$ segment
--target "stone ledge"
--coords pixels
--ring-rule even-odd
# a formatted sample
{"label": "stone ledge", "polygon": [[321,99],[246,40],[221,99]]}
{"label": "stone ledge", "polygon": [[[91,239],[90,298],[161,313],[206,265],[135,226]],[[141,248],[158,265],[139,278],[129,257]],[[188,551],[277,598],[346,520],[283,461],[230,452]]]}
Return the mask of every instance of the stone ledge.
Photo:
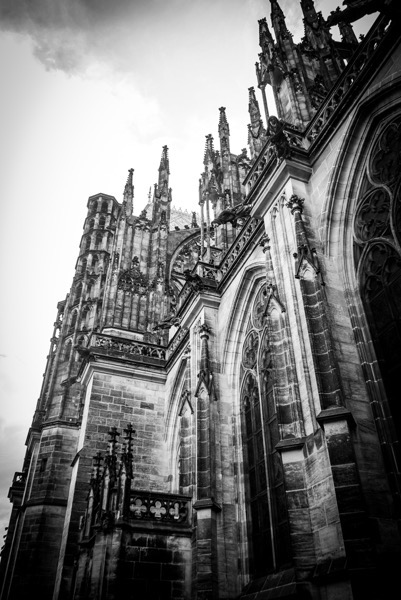
{"label": "stone ledge", "polygon": [[219,504],[215,502],[213,498],[207,498],[196,501],[192,507],[196,510],[209,509],[213,510],[217,512],[221,512],[222,508]]}
{"label": "stone ledge", "polygon": [[347,408],[338,406],[331,408],[322,410],[317,416],[316,419],[320,426],[324,429],[324,424],[329,422],[345,420],[351,428],[356,427],[356,423],[354,418],[351,412]]}

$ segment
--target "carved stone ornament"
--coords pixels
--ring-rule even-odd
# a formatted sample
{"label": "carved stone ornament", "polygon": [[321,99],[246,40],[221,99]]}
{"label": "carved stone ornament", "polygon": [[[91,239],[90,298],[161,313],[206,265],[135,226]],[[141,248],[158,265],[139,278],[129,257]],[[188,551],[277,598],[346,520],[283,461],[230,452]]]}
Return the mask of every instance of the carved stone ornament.
{"label": "carved stone ornament", "polygon": [[384,184],[390,184],[394,182],[398,176],[401,162],[401,119],[397,119],[389,124],[382,133],[373,151],[370,166],[370,173],[372,178],[375,183]]}
{"label": "carved stone ornament", "polygon": [[256,298],[254,302],[252,313],[252,319],[254,327],[259,330],[263,328],[266,323],[266,318],[265,313],[268,294],[267,293],[266,285],[263,285],[257,294]]}
{"label": "carved stone ornament", "polygon": [[120,276],[118,282],[118,289],[121,289],[126,292],[137,293],[145,294],[148,289],[148,277],[141,272],[139,268],[139,261],[137,257],[134,257],[131,268],[123,272]]}
{"label": "carved stone ornament", "polygon": [[270,137],[270,142],[274,150],[274,153],[279,161],[283,159],[288,157],[291,153],[291,149],[287,138],[284,133],[284,123],[274,116],[270,116],[268,122],[268,134]]}
{"label": "carved stone ornament", "polygon": [[388,287],[393,280],[399,276],[401,265],[401,259],[394,247],[389,244],[382,242],[372,244],[365,257],[362,285],[368,299],[375,297],[378,292],[385,287]]}
{"label": "carved stone ornament", "polygon": [[243,346],[242,357],[242,362],[243,366],[247,369],[251,369],[255,368],[256,364],[259,344],[259,337],[256,331],[253,330],[248,333]]}
{"label": "carved stone ornament", "polygon": [[359,241],[364,242],[383,235],[388,227],[390,215],[389,211],[390,207],[390,197],[388,191],[384,188],[375,188],[364,197],[357,211],[355,219],[355,236]]}

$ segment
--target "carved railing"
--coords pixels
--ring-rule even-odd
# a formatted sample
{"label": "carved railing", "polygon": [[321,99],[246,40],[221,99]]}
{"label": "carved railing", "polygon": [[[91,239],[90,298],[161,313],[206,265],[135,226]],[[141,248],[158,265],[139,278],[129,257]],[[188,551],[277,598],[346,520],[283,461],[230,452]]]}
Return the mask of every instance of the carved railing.
{"label": "carved railing", "polygon": [[339,105],[345,103],[355,88],[355,86],[368,71],[368,64],[379,48],[390,30],[391,20],[388,16],[382,16],[372,28],[351,59],[329,94],[316,113],[306,131],[306,137],[311,143],[315,140],[329,121]]}
{"label": "carved railing", "polygon": [[174,353],[176,349],[180,346],[181,343],[187,335],[188,333],[188,329],[184,327],[181,327],[171,341],[167,349],[166,354],[166,358],[170,358]]}
{"label": "carved railing", "polygon": [[196,273],[201,277],[207,279],[211,281],[217,282],[220,280],[220,276],[219,269],[216,265],[212,265],[208,263],[204,262],[198,261],[196,268]]}
{"label": "carved railing", "polygon": [[189,520],[189,513],[191,497],[187,496],[162,493],[154,493],[135,490],[131,490],[130,495],[130,507],[129,512],[130,516],[133,520],[144,521],[150,521],[174,524],[175,523],[188,524]]}
{"label": "carved railing", "polygon": [[255,218],[251,218],[245,225],[240,232],[235,241],[226,254],[219,268],[222,279],[241,253],[256,230],[261,221]]}
{"label": "carved railing", "polygon": [[90,345],[88,349],[93,348],[100,348],[111,354],[117,353],[131,356],[132,357],[139,357],[155,359],[164,361],[166,358],[166,350],[156,345],[133,340],[121,339],[115,337],[102,334],[92,334],[90,341]]}

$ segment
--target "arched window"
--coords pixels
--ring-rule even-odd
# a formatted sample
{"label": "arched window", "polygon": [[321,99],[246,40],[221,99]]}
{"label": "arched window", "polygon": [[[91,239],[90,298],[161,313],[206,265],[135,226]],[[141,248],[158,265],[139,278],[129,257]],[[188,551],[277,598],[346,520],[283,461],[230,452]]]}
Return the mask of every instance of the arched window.
{"label": "arched window", "polygon": [[399,401],[399,389],[398,374],[401,370],[401,255],[400,251],[401,233],[401,182],[399,157],[401,150],[401,116],[384,127],[372,149],[367,165],[356,210],[354,225],[355,259],[358,267],[361,296],[380,369],[392,418],[399,441],[401,438],[401,405]]}
{"label": "arched window", "polygon": [[75,328],[75,327],[77,319],[77,312],[76,310],[72,313],[70,322],[69,331],[72,332]]}
{"label": "arched window", "polygon": [[87,268],[87,260],[85,257],[83,260],[82,258],[81,265],[81,274],[84,274]]}
{"label": "arched window", "polygon": [[88,251],[90,247],[91,243],[91,237],[89,234],[86,238],[85,242],[84,251]]}
{"label": "arched window", "polygon": [[87,286],[86,293],[87,299],[90,299],[92,296],[93,292],[94,282],[93,280],[89,280]]}
{"label": "arched window", "polygon": [[95,246],[96,248],[100,248],[102,245],[103,238],[103,234],[100,232],[99,231],[96,235],[95,242]]}
{"label": "arched window", "polygon": [[70,357],[72,345],[71,342],[71,340],[67,340],[66,344],[65,342],[62,358],[63,361],[68,361]]}
{"label": "arched window", "polygon": [[95,220],[92,218],[91,218],[88,224],[88,228],[89,230],[94,228]]}
{"label": "arched window", "polygon": [[92,270],[95,270],[97,265],[98,265],[99,259],[98,255],[93,255],[92,258],[92,265],[91,263]]}
{"label": "arched window", "polygon": [[103,201],[101,207],[101,212],[106,213],[108,212],[108,203],[107,201]]}
{"label": "arched window", "polygon": [[82,282],[81,282],[76,286],[74,294],[74,303],[78,302],[82,293]]}
{"label": "arched window", "polygon": [[106,221],[106,217],[103,215],[101,215],[99,219],[99,228],[103,229],[105,226]]}
{"label": "arched window", "polygon": [[90,307],[89,305],[85,305],[82,311],[81,324],[81,329],[87,329],[89,324],[88,321],[89,321]]}
{"label": "arched window", "polygon": [[244,461],[247,466],[246,495],[247,520],[249,524],[250,568],[253,577],[260,577],[290,562],[289,528],[287,508],[281,457],[275,448],[280,439],[274,390],[273,350],[270,343],[268,327],[263,309],[267,291],[262,287],[256,296],[242,350],[240,411]]}

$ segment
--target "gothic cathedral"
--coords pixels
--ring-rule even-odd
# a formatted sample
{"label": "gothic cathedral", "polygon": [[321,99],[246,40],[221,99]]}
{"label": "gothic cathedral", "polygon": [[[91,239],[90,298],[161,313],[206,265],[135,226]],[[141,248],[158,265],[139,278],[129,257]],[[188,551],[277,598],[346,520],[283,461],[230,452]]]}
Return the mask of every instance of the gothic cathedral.
{"label": "gothic cathedral", "polygon": [[[348,0],[325,19],[310,0],[300,1],[306,35],[296,45],[277,0],[271,0],[271,26],[264,18],[259,21],[260,52],[255,74],[262,101],[260,108],[254,88],[249,89],[248,149],[232,152],[226,108],[219,108],[218,136],[206,135],[203,171],[199,181],[199,213],[191,213],[172,208],[168,148],[163,146],[156,185],[143,212],[134,216],[132,168],[129,172],[121,202],[106,193],[90,197],[71,290],[59,303],[40,396],[28,435],[26,456],[21,472],[16,473],[8,494],[13,506],[0,568],[2,600],[266,600],[270,598],[324,600],[378,600],[401,597],[400,482],[401,403],[397,375],[401,370],[401,15],[398,0]],[[352,22],[375,11],[378,17],[365,37],[355,38]],[[278,117],[269,115],[264,89],[272,86]],[[334,41],[330,28],[338,26],[342,41]]]}

